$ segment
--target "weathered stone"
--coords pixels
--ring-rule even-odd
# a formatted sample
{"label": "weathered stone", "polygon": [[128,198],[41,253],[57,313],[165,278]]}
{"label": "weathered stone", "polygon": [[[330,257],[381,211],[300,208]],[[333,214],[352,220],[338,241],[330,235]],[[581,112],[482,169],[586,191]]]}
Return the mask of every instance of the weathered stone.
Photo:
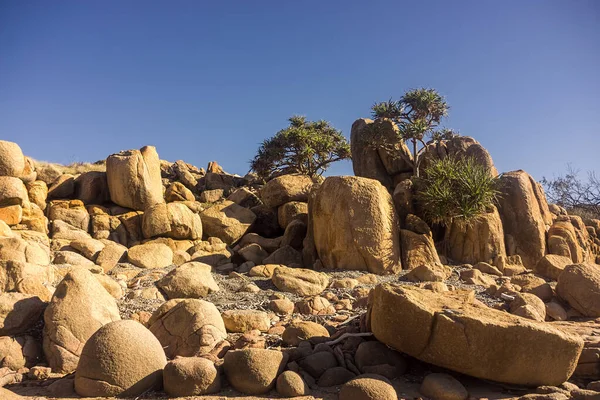
{"label": "weathered stone", "polygon": [[521,293],[516,295],[515,299],[510,304],[510,312],[514,315],[540,322],[544,322],[546,317],[546,308],[544,302],[538,297],[529,293]]}
{"label": "weathered stone", "polygon": [[270,208],[276,208],[287,202],[293,201],[306,202],[308,199],[308,195],[312,188],[313,182],[310,176],[293,174],[288,174],[277,177],[269,181],[261,190],[261,198],[265,205]]}
{"label": "weathered stone", "polygon": [[337,268],[368,271],[375,273],[397,272],[401,269],[400,258],[399,224],[390,195],[385,188],[375,180],[357,177],[328,177],[317,191],[314,202],[310,205],[312,232],[319,258],[325,268]]}
{"label": "weathered stone", "polygon": [[211,293],[219,291],[219,287],[211,275],[212,266],[198,262],[188,262],[176,268],[170,272],[163,278],[155,283],[156,285],[165,292],[169,299],[180,298],[202,298],[207,296]]}
{"label": "weathered stone", "polygon": [[70,174],[63,174],[58,177],[48,188],[48,199],[68,199],[73,197],[75,193],[75,177]]}
{"label": "weathered stone", "polygon": [[264,259],[268,257],[269,253],[262,248],[259,244],[255,243],[251,243],[239,249],[238,252],[246,261],[251,261],[257,264],[262,264]]}
{"label": "weathered stone", "polygon": [[91,171],[87,172],[84,172],[75,179],[75,190],[76,198],[87,204],[104,204],[110,200],[110,194],[108,185],[106,172],[96,171]]}
{"label": "weathered stone", "polygon": [[13,142],[0,140],[0,176],[20,177],[22,175],[25,168],[25,158],[19,145]]}
{"label": "weathered stone", "polygon": [[[549,243],[548,253],[562,255],[570,257],[573,263],[580,263],[585,261],[584,258],[583,251],[578,241],[576,231],[570,220],[557,220],[551,226],[547,233],[549,240],[548,245]],[[562,238],[563,240],[557,240],[557,238]]]}
{"label": "weathered stone", "polygon": [[127,397],[139,396],[151,389],[159,389],[162,385],[162,379],[163,369],[167,361],[161,345],[157,339],[140,323],[130,320],[111,322],[97,330],[86,343],[82,351],[75,375],[75,390],[80,396],[95,397],[108,397],[112,396]]}
{"label": "weathered stone", "polygon": [[244,333],[253,330],[258,330],[264,332],[268,331],[270,327],[270,320],[266,312],[255,310],[227,310],[221,314],[226,328],[228,332]]}
{"label": "weathered stone", "polygon": [[496,208],[494,206],[492,211],[481,215],[466,223],[460,220],[455,220],[447,229],[446,233],[447,247],[449,251],[448,255],[454,262],[463,263],[475,264],[479,262],[492,262],[497,257],[506,255],[504,240],[504,233],[500,216]]}
{"label": "weathered stone", "polygon": [[569,303],[569,305],[585,316],[594,317],[600,317],[600,269],[597,265],[591,264],[576,264],[567,266],[559,276],[556,288],[558,295]]}
{"label": "weathered stone", "polygon": [[506,250],[508,255],[521,255],[524,267],[533,268],[546,252],[546,227],[551,224],[552,219],[543,190],[539,184],[526,172],[520,170],[502,174],[500,178],[501,193],[498,197],[499,211],[504,231],[506,243]]}
{"label": "weathered stone", "polygon": [[36,365],[41,359],[42,354],[41,345],[31,336],[17,336],[19,337],[2,336],[0,339],[0,368],[9,368],[14,371],[17,371],[22,368],[30,368]]}
{"label": "weathered stone", "polygon": [[168,362],[164,369],[163,374],[164,389],[167,394],[174,397],[195,396],[216,393],[221,389],[221,377],[213,362],[205,358],[197,357],[179,357],[176,359]]}
{"label": "weathered stone", "polygon": [[214,304],[203,300],[193,299],[174,299],[168,301],[159,307],[153,314],[147,325],[152,333],[156,336],[161,343],[168,358],[172,359],[176,356],[193,357],[209,353],[218,343],[227,337],[226,329],[220,314]]}
{"label": "weathered stone", "polygon": [[258,395],[266,393],[274,387],[278,374],[282,372],[287,360],[287,356],[283,353],[275,350],[255,349],[245,349],[241,350],[231,350],[226,353],[223,365],[226,377],[231,385],[237,390],[245,394]]}
{"label": "weathered stone", "polygon": [[156,149],[152,146],[146,146],[138,150],[125,151],[109,156],[106,161],[106,171],[111,200],[118,205],[138,211],[142,211],[158,203],[164,202],[163,198],[160,168],[160,161]]}
{"label": "weathered stone", "polygon": [[452,268],[438,264],[431,264],[429,265],[421,265],[413,269],[407,274],[403,278],[411,282],[424,282],[428,281],[435,282],[442,282],[446,280],[451,276],[452,272]]}
{"label": "weathered stone", "polygon": [[399,353],[385,345],[377,341],[368,341],[359,344],[355,354],[355,362],[360,371],[364,373],[372,373],[376,366],[385,365],[392,367],[392,376],[399,376],[405,373],[407,369],[407,362],[403,356]]}
{"label": "weathered stone", "polygon": [[[387,119],[382,119],[375,121],[363,118],[355,121],[352,126],[351,131],[351,141],[352,161],[354,173],[357,176],[374,179],[378,180],[384,186],[389,189],[393,189],[393,177],[404,172],[412,172],[413,166],[413,162],[412,155],[403,141],[399,139],[397,126],[391,121]],[[376,133],[390,143],[395,143],[394,147],[389,149],[378,149],[373,146],[374,137]]]}
{"label": "weathered stone", "polygon": [[202,224],[206,235],[216,237],[220,239],[224,242],[230,245],[238,241],[248,230],[256,218],[255,214],[251,211],[232,202],[227,200],[209,208],[201,213]]}
{"label": "weathered stone", "polygon": [[427,375],[423,381],[419,390],[421,394],[422,394],[428,398],[438,400],[465,400],[470,396],[466,389],[460,382],[450,375],[442,373],[433,373],[428,375]]}
{"label": "weathered stone", "polygon": [[292,201],[283,204],[278,207],[278,221],[281,228],[285,230],[288,225],[293,221],[297,219],[300,219],[306,222],[308,217],[308,205],[306,202]]}
{"label": "weathered stone", "polygon": [[282,335],[282,339],[284,343],[290,346],[298,346],[301,341],[309,340],[313,339],[318,341],[322,339],[325,339],[330,337],[329,333],[326,328],[319,324],[309,321],[294,321],[288,325]]}
{"label": "weathered stone", "polygon": [[191,190],[185,187],[182,183],[178,182],[173,182],[166,190],[165,195],[165,199],[167,202],[186,201],[195,201],[195,197]]}
{"label": "weathered stone", "polygon": [[149,208],[144,212],[142,226],[143,235],[147,238],[151,238],[161,236],[169,237],[175,239],[185,239],[196,240],[202,238],[202,223],[199,215],[190,210],[187,206],[182,203],[159,203]]}
{"label": "weathered stone", "polygon": [[285,371],[277,377],[276,385],[276,389],[279,395],[286,397],[292,397],[305,396],[310,394],[310,389],[306,383],[298,373],[293,371]]}
{"label": "weathered stone", "polygon": [[163,268],[172,264],[173,258],[173,252],[169,247],[161,243],[148,243],[144,244],[138,245],[129,249],[127,254],[129,262],[141,268]]}
{"label": "weathered stone", "polygon": [[373,374],[364,374],[359,376],[343,385],[339,394],[339,400],[380,400],[378,399],[394,400],[398,399],[396,392],[389,380],[382,376]]}
{"label": "weathered stone", "polygon": [[275,269],[272,276],[272,280],[275,286],[280,290],[304,296],[319,295],[329,285],[329,277],[325,274],[310,270],[298,268],[282,268],[280,267]]}
{"label": "weathered stone", "polygon": [[20,335],[25,333],[36,325],[45,309],[46,305],[39,297],[20,293],[2,293],[0,296],[0,336],[13,336]]}
{"label": "weathered stone", "polygon": [[411,287],[385,284],[375,287],[370,314],[370,328],[378,340],[398,350],[426,362],[479,378],[514,384],[531,385],[557,385],[568,379],[575,369],[583,344],[581,339],[544,324],[526,320],[474,302],[473,292],[454,291],[441,294]]}
{"label": "weathered stone", "polygon": [[296,268],[301,267],[302,265],[302,254],[298,251],[289,245],[285,245],[280,248],[264,259],[263,262],[265,264],[281,264]]}
{"label": "weathered stone", "polygon": [[326,351],[318,351],[301,359],[298,363],[302,369],[310,374],[313,378],[318,379],[327,369],[337,367],[338,363],[336,356],[332,352]]}
{"label": "weathered stone", "polygon": [[114,299],[94,277],[90,272],[83,268],[75,268],[69,272],[57,287],[53,297],[44,314],[45,323],[43,344],[44,350],[49,366],[56,372],[69,373],[75,370],[85,343],[99,328],[110,322],[120,320],[119,310]]}
{"label": "weathered stone", "polygon": [[46,210],[46,203],[48,192],[48,188],[46,184],[42,181],[34,181],[27,184],[28,195],[30,201],[38,206],[42,210]]}

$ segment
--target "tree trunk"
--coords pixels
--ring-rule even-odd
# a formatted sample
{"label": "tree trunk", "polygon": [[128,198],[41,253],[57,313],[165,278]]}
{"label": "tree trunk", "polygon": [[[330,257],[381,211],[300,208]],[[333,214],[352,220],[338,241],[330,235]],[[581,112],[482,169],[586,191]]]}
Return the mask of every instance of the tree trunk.
{"label": "tree trunk", "polygon": [[412,140],[413,144],[413,175],[417,177],[419,177],[419,170],[417,160],[417,143],[416,139],[413,138]]}

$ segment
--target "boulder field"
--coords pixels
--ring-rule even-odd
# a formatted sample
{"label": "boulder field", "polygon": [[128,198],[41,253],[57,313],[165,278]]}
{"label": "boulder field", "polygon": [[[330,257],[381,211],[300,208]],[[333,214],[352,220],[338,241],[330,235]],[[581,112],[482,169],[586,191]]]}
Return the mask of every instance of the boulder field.
{"label": "boulder field", "polygon": [[[165,162],[153,146],[118,152],[96,163],[71,166],[38,162],[24,155],[18,144],[0,140],[0,399],[57,399],[93,397],[190,398],[194,396],[371,400],[407,398],[453,399],[486,398],[565,399],[600,399],[600,220],[580,218],[547,201],[541,185],[524,171],[503,172],[497,203],[469,225],[456,221],[443,228],[426,223],[415,199],[411,176],[414,159],[406,146],[398,143],[393,156],[367,146],[374,124],[392,137],[397,129],[391,121],[360,119],[353,124],[351,135],[354,176],[313,177],[290,173],[265,181],[252,174],[242,176],[226,173],[215,161],[202,169],[183,161]],[[471,157],[498,177],[491,155],[474,138],[458,137],[426,145],[422,162],[450,156]]]}

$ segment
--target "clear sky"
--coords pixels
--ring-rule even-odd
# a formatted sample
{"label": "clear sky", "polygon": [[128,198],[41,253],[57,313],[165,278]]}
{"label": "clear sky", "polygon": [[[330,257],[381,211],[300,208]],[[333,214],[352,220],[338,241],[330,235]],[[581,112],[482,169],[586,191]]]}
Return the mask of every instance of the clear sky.
{"label": "clear sky", "polygon": [[[452,107],[445,125],[475,138],[488,148],[500,172],[523,168],[539,179],[563,171],[569,162],[579,169],[600,171],[600,0],[424,1],[314,1],[54,0],[0,0],[0,139],[18,142],[28,156],[54,162],[95,161],[117,151],[151,144],[157,146],[161,158],[173,161],[180,159],[202,167],[216,159],[228,172],[245,174],[259,143],[287,125],[287,118],[295,113],[329,121],[348,137],[353,120],[368,116],[373,102],[400,97],[405,90],[417,87],[438,88]],[[350,162],[332,166],[331,174],[352,174]]]}

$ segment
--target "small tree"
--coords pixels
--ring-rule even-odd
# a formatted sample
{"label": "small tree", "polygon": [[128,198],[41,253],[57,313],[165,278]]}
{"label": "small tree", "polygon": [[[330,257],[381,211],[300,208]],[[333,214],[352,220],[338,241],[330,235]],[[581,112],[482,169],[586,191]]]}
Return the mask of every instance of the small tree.
{"label": "small tree", "polygon": [[441,159],[434,159],[426,167],[421,177],[414,177],[416,199],[419,207],[423,213],[425,219],[432,223],[437,223],[447,226],[456,220],[468,223],[478,216],[482,214],[495,203],[498,192],[498,178],[491,176],[488,169],[472,158],[464,158],[446,157]]}
{"label": "small tree", "polygon": [[[386,118],[391,120],[399,127],[397,140],[407,141],[411,142],[414,162],[413,167],[413,174],[419,177],[420,154],[426,146],[425,137],[433,133],[443,117],[447,116],[449,107],[444,98],[436,90],[422,88],[407,91],[399,101],[389,100],[387,102],[377,103],[372,107],[372,114],[375,119]],[[375,132],[373,145],[385,150],[393,147],[394,143],[388,143],[389,139],[386,135],[379,135]],[[419,152],[418,148],[419,144],[423,145]]]}
{"label": "small tree", "polygon": [[547,198],[552,202],[567,209],[568,212],[582,217],[591,219],[595,218],[600,219],[600,177],[593,171],[588,172],[586,180],[581,179],[579,171],[568,165],[566,174],[552,179],[543,178],[541,182],[544,187]]}
{"label": "small tree", "polygon": [[308,121],[302,116],[294,116],[289,119],[290,125],[262,143],[257,154],[251,162],[251,169],[262,178],[266,180],[274,176],[289,173],[302,173],[312,177],[319,176],[327,169],[332,162],[350,158],[350,145],[340,131],[335,129],[327,121]]}

